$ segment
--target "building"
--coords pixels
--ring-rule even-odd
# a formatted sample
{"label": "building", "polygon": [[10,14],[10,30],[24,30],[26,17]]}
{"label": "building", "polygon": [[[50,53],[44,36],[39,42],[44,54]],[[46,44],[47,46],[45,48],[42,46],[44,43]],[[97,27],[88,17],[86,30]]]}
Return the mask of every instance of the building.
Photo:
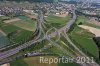
{"label": "building", "polygon": [[[24,1],[35,2],[46,2],[51,3],[56,1],[58,0],[12,0],[17,2]],[[8,1],[13,1],[11,0],[5,0]]]}

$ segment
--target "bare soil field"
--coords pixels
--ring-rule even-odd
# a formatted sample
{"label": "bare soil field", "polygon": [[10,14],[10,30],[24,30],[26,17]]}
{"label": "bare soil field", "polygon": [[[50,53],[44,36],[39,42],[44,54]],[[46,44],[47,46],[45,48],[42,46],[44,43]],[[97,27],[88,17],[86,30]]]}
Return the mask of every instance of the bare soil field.
{"label": "bare soil field", "polygon": [[33,19],[37,19],[37,17],[32,15],[28,15],[26,16]]}
{"label": "bare soil field", "polygon": [[10,66],[10,64],[8,63],[6,64],[0,65],[3,66]]}
{"label": "bare soil field", "polygon": [[100,26],[100,22],[97,21],[93,18],[92,18],[87,22],[98,26]]}
{"label": "bare soil field", "polygon": [[6,23],[10,23],[15,22],[20,20],[22,19],[17,18],[13,18],[15,19],[6,20],[2,22]]}
{"label": "bare soil field", "polygon": [[79,27],[80,27],[87,30],[92,33],[97,37],[100,37],[100,29],[99,29],[92,27],[83,25],[79,25]]}

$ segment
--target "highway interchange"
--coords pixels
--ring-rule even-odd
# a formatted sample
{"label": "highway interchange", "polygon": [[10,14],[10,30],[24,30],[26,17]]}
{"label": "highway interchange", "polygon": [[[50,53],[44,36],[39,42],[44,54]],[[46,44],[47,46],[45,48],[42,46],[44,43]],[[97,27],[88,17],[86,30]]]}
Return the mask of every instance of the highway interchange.
{"label": "highway interchange", "polygon": [[[88,57],[88,56],[84,54],[80,49],[79,51],[79,47],[78,49],[75,45],[70,39],[67,34],[66,34],[74,23],[77,17],[75,13],[75,10],[72,10],[73,17],[72,18],[69,22],[66,23],[66,25],[59,29],[55,29],[56,31],[48,35],[48,33],[45,33],[43,29],[41,28],[44,26],[43,15],[40,11],[40,14],[38,18],[39,18],[37,25],[38,23],[37,27],[38,29],[36,30],[39,30],[39,33],[36,39],[34,40],[32,40],[21,45],[15,48],[5,51],[0,53],[0,61],[2,61],[2,60],[7,58],[18,53],[19,51],[28,47],[38,42],[40,42],[46,39],[53,45],[57,47],[58,49],[59,47],[61,51],[62,49],[62,51],[70,56],[75,58],[77,56],[75,56],[70,53],[67,52],[66,49],[65,49],[61,47],[55,42],[51,41],[51,37],[52,38],[58,35],[60,36],[61,33],[63,33],[63,35],[70,44],[74,47],[77,52],[75,52],[77,55],[78,56],[84,57]],[[94,63],[90,64],[92,63],[79,63],[80,65],[85,66],[99,66],[95,61]],[[43,31],[44,35],[44,37],[40,38],[41,35]],[[58,38],[57,42],[59,40]]]}

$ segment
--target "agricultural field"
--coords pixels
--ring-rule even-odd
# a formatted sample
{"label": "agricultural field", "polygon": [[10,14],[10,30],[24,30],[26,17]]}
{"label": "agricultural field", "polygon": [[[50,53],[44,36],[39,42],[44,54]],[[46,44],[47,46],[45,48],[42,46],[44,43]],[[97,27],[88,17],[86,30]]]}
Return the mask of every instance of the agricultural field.
{"label": "agricultural field", "polygon": [[9,45],[9,39],[4,35],[0,32],[0,48],[6,46],[4,45]]}
{"label": "agricultural field", "polygon": [[10,20],[5,20],[2,22],[6,23],[10,23],[22,20],[18,18],[14,18]]}
{"label": "agricultural field", "polygon": [[26,30],[31,31],[35,31],[36,24],[35,23],[37,22],[30,20],[23,20],[13,23],[13,25]]}
{"label": "agricultural field", "polygon": [[58,58],[55,56],[39,56],[35,57],[31,57],[18,60],[14,61],[10,63],[10,66],[63,66],[61,65],[66,66],[81,66],[75,63],[60,63],[62,62],[58,63],[54,63],[50,64],[46,63],[40,63],[40,57],[49,58]]}
{"label": "agricultural field", "polygon": [[[48,66],[56,66],[58,65],[54,63],[52,64],[44,63],[40,63],[40,56],[36,56],[38,57],[31,57],[18,60],[15,61],[10,63],[10,66],[45,66],[43,65]],[[53,56],[43,56],[41,57],[50,58],[56,58]]]}
{"label": "agricultural field", "polygon": [[32,18],[29,18],[25,16],[19,16],[17,17],[21,19],[21,20],[11,24],[13,24],[13,25],[26,30],[31,31],[35,31],[36,25],[36,21],[31,19]]}
{"label": "agricultural field", "polygon": [[25,64],[25,61],[22,59],[18,60],[17,60],[10,63],[10,66],[28,66],[26,62]]}
{"label": "agricultural field", "polygon": [[58,66],[81,66],[75,63],[58,63]]}
{"label": "agricultural field", "polygon": [[98,21],[98,24],[96,20],[94,23],[94,20],[90,21],[92,20],[87,17],[83,16],[78,16],[76,22],[77,25],[81,23],[83,24],[81,25],[84,25],[96,28],[100,29],[100,23]]}
{"label": "agricultural field", "polygon": [[[36,56],[38,57],[33,57],[25,58],[24,60],[28,65],[29,66],[57,66],[57,63],[47,64],[49,63],[40,63],[40,57]],[[41,57],[48,58],[55,58],[57,57],[51,56],[43,56]]]}
{"label": "agricultural field", "polygon": [[9,20],[11,21],[12,18],[13,20],[13,18],[7,17],[3,17],[5,16],[1,17],[0,18],[0,29],[5,33],[7,38],[9,38],[10,41],[14,43],[11,44],[15,43],[19,43],[23,42],[27,40],[31,37],[32,37],[32,35],[34,32],[36,28],[36,21],[33,20],[29,18],[24,16],[20,16],[14,17],[15,20],[15,18],[19,18],[21,20],[16,21],[14,20],[14,22],[9,23],[5,23],[2,21]]}
{"label": "agricultural field", "polygon": [[[99,50],[92,38],[93,38],[93,34],[90,33],[85,30],[78,27],[73,28],[75,29],[70,33],[71,38],[75,41],[75,45],[76,43],[82,46],[79,48],[83,47],[84,49],[85,50],[91,54],[95,57],[98,58],[99,52],[98,53]],[[91,52],[91,50],[92,50],[92,51]]]}
{"label": "agricultural field", "polygon": [[84,25],[89,26],[100,29],[100,26],[90,23],[86,22],[85,24],[84,22]]}
{"label": "agricultural field", "polygon": [[[69,35],[73,41],[78,47],[79,44],[79,48],[82,50],[83,48],[83,52],[88,53],[94,57],[97,58],[99,57],[99,50],[96,44],[93,40],[94,34],[91,33],[87,30],[83,29],[79,27],[78,28],[78,24],[81,22],[84,24],[87,20],[87,18],[83,16],[78,16],[78,17],[76,21],[76,26],[75,24],[73,29],[69,34]],[[84,18],[86,19],[83,19]]]}
{"label": "agricultural field", "polygon": [[49,16],[45,18],[48,24],[49,24],[57,28],[59,28],[65,25],[67,21],[68,22],[69,21],[71,17],[69,16],[64,17],[60,17],[52,15],[49,15]]}

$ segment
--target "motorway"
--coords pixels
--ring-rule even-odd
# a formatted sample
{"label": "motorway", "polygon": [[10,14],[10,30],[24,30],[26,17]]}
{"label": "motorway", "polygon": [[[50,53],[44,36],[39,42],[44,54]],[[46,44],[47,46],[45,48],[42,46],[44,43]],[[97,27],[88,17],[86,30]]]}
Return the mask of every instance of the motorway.
{"label": "motorway", "polygon": [[[77,55],[77,57],[87,57],[85,58],[89,57],[86,55],[77,47],[76,46],[70,39],[66,33],[67,32],[68,32],[71,27],[74,23],[76,19],[76,15],[74,10],[73,12],[72,10],[73,16],[72,20],[71,20],[66,24],[67,25],[55,32],[57,33],[55,34],[55,33],[50,34],[52,35],[47,35],[46,33],[46,36],[47,40],[56,47],[60,49],[61,51],[62,49],[62,53],[63,52],[71,57],[77,58],[74,56],[76,55],[73,55],[70,53],[66,51],[67,50],[63,48],[58,45],[57,43],[50,40],[52,36],[53,37],[56,35],[57,34],[60,35],[60,33],[64,32],[63,36],[64,36],[71,46],[73,46],[75,50],[72,51],[78,50],[77,51],[79,52],[75,52]],[[93,62],[95,63],[78,63],[82,66],[99,66],[94,60]],[[76,60],[75,59],[75,61],[76,61]]]}
{"label": "motorway", "polygon": [[[11,56],[17,53],[21,50],[30,46],[38,42],[40,42],[46,39],[48,39],[47,35],[44,35],[44,37],[40,39],[36,40],[32,40],[21,45],[15,48],[11,49],[7,51],[1,52],[0,55],[0,59],[2,62],[2,60]],[[60,34],[65,31],[68,32],[68,31],[75,21],[76,20],[76,16],[75,11],[72,11],[73,15],[73,17],[68,23],[67,22],[65,26],[57,30],[57,32],[54,32],[49,35],[49,38],[55,37],[58,33]],[[100,66],[99,65],[95,63],[94,65],[96,66]],[[94,66],[92,65],[88,64],[91,66]],[[71,39],[66,38],[69,40]],[[63,50],[65,49],[60,48]],[[84,56],[83,53],[82,55]],[[87,57],[86,54],[85,56]],[[70,42],[71,44],[71,41]],[[79,51],[80,51],[80,50],[79,49]],[[67,52],[66,51],[66,53],[67,53]],[[86,66],[87,66],[87,65],[86,64]]]}
{"label": "motorway", "polygon": [[[63,35],[69,43],[70,45],[74,47],[74,48],[73,52],[74,50],[75,52],[77,56],[78,57],[82,57],[89,58],[86,54],[81,51],[71,40],[65,32],[64,35]],[[91,63],[83,63],[83,66],[99,66],[93,59],[93,63],[89,62]],[[81,62],[80,64],[82,65]],[[76,50],[77,51],[75,51],[75,50]],[[87,60],[88,60],[88,59],[87,58]]]}

